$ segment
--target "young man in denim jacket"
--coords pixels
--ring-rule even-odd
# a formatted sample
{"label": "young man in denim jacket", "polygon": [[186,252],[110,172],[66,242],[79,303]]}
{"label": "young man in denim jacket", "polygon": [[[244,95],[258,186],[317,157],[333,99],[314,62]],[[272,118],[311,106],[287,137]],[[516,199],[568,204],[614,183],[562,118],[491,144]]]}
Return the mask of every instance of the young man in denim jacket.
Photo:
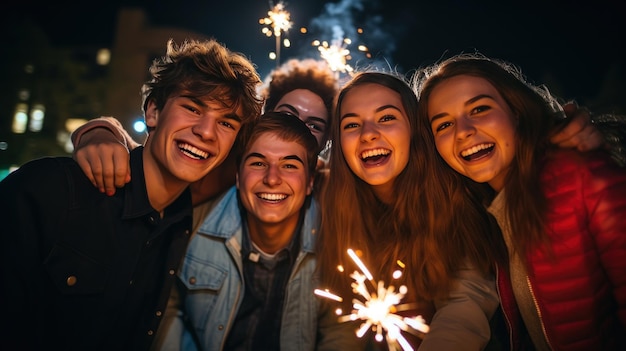
{"label": "young man in denim jacket", "polygon": [[243,152],[238,155],[238,172],[235,185],[224,194],[206,217],[191,240],[179,275],[178,316],[162,330],[164,339],[161,349],[208,350],[279,350],[350,349],[357,338],[349,324],[338,325],[337,317],[324,301],[313,294],[316,287],[314,246],[319,224],[318,207],[311,195],[316,164],[318,147],[315,139],[304,122],[293,116],[277,112],[269,112],[259,118],[250,132],[242,131],[246,137]]}

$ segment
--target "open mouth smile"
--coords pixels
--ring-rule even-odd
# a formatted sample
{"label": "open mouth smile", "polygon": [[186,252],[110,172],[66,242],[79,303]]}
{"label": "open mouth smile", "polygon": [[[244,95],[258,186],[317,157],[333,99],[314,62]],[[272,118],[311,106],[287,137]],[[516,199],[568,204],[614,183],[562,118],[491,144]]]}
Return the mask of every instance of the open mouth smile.
{"label": "open mouth smile", "polygon": [[182,152],[189,157],[194,159],[203,160],[207,159],[210,155],[211,154],[187,143],[178,143],[178,147],[181,151]]}
{"label": "open mouth smile", "polygon": [[481,158],[489,154],[494,150],[495,144],[493,143],[482,143],[461,151],[460,155],[464,160],[469,161],[476,160]]}
{"label": "open mouth smile", "polygon": [[257,197],[263,200],[273,202],[279,202],[289,197],[285,194],[267,193],[259,193],[258,192]]}
{"label": "open mouth smile", "polygon": [[367,164],[374,164],[379,163],[391,154],[391,150],[380,148],[376,148],[378,149],[367,150],[361,153],[360,157],[363,162]]}

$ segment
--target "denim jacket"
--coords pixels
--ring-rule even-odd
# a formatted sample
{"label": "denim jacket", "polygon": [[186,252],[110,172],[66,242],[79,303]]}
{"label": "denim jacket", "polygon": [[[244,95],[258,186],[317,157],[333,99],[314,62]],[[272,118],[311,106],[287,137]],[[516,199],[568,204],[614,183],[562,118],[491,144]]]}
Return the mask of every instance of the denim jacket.
{"label": "denim jacket", "polygon": [[[180,298],[183,307],[178,320],[168,331],[164,348],[168,350],[177,349],[171,344],[180,341],[180,347],[185,350],[222,350],[243,298],[244,291],[243,266],[241,254],[242,232],[242,221],[237,199],[237,189],[233,186],[215,206],[201,225],[189,244],[179,275],[180,280],[184,288]],[[314,274],[315,266],[314,241],[319,225],[318,207],[316,201],[312,201],[306,212],[302,227],[301,248],[288,281],[280,337],[281,350],[308,350],[321,349],[320,343],[334,343],[346,338],[336,333],[343,333],[342,328],[332,327],[325,328],[318,324],[325,320],[336,324],[336,318],[329,318],[320,298],[313,293],[318,281]],[[342,349],[334,344],[327,349]],[[335,335],[319,336],[328,332]],[[354,331],[348,331],[353,337]]]}

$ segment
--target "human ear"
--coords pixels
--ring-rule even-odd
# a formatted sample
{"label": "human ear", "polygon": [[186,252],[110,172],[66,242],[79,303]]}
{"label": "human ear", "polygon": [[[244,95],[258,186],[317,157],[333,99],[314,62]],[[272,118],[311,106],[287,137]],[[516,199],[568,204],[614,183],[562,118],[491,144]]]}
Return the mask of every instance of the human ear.
{"label": "human ear", "polygon": [[314,178],[316,178],[312,176],[310,179],[309,184],[308,183],[306,194],[309,195],[312,193],[314,182]]}
{"label": "human ear", "polygon": [[147,127],[152,128],[156,127],[158,123],[158,112],[159,112],[154,101],[155,100],[150,100],[147,105],[146,107],[145,116],[145,123]]}

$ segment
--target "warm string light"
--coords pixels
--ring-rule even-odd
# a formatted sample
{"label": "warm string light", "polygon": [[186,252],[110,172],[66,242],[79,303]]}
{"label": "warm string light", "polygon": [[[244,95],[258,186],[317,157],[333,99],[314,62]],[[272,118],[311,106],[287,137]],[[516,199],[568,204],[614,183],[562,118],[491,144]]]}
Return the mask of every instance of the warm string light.
{"label": "warm string light", "polygon": [[[413,317],[404,317],[394,313],[410,305],[398,305],[407,293],[407,287],[403,285],[396,291],[393,285],[386,287],[383,281],[374,282],[373,277],[367,268],[352,249],[348,249],[348,254],[362,272],[354,271],[350,276],[354,281],[351,285],[353,292],[364,299],[363,301],[357,298],[353,298],[353,309],[351,314],[338,317],[340,322],[362,320],[363,322],[355,334],[359,338],[366,334],[368,330],[376,331],[375,340],[381,342],[385,339],[390,350],[396,350],[398,345],[402,350],[409,351],[413,350],[407,339],[402,335],[402,331],[410,331],[410,329],[424,333],[429,332],[429,327],[420,315]],[[341,302],[343,298],[326,290],[317,289],[313,292],[319,296]],[[366,282],[370,282],[376,289],[372,293],[368,288]],[[401,271],[397,270],[394,274],[394,278],[401,276]],[[404,269],[404,263],[398,260],[398,266]],[[341,272],[344,268],[339,266]],[[343,313],[338,310],[338,314]]]}

